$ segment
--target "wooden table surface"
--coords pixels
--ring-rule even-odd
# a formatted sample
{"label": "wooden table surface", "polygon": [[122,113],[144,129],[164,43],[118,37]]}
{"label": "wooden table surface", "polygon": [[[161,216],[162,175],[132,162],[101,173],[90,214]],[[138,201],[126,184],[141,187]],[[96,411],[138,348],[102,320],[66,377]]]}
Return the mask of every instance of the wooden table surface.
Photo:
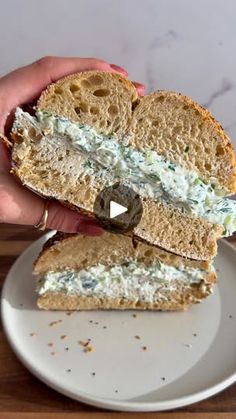
{"label": "wooden table surface", "polygon": [[[0,334],[1,338],[0,351],[0,418],[9,419],[17,418],[24,419],[57,419],[55,418],[72,419],[78,418],[91,419],[110,418],[114,419],[119,418],[126,418],[132,416],[138,416],[145,419],[155,417],[168,419],[173,418],[183,419],[188,418],[204,418],[208,419],[221,418],[236,418],[236,384],[230,387],[219,394],[209,399],[178,410],[178,411],[166,413],[147,413],[143,414],[131,413],[114,413],[95,408],[70,399],[62,395],[51,389],[34,377],[18,360],[12,351],[4,335],[1,323],[0,324]],[[21,226],[0,225],[0,286],[2,286],[5,277],[10,267],[21,252],[34,240],[40,237],[41,233],[32,228]],[[229,240],[236,244],[236,236]]]}

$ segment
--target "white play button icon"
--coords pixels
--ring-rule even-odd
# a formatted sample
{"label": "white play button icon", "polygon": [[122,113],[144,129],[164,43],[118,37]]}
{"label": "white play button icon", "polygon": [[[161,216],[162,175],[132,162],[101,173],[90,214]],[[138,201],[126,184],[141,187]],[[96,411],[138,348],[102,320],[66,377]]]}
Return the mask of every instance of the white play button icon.
{"label": "white play button icon", "polygon": [[138,194],[130,188],[124,184],[116,183],[107,187],[100,191],[95,200],[93,207],[94,213],[100,225],[106,230],[116,233],[124,233],[132,231],[137,226],[141,219],[142,215],[142,201]]}
{"label": "white play button icon", "polygon": [[121,205],[116,202],[111,200],[110,203],[110,217],[111,219],[116,217],[121,214],[127,212],[128,208]]}

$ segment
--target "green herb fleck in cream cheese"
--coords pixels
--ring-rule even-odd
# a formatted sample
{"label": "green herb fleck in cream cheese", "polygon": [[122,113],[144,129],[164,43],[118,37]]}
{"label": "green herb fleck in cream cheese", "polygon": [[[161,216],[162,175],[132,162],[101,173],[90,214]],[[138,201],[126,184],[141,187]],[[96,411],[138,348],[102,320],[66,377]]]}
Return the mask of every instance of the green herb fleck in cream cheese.
{"label": "green herb fleck in cream cheese", "polygon": [[49,272],[44,276],[38,279],[37,290],[39,294],[43,294],[48,291],[55,292],[63,292],[67,294],[91,295],[104,296],[111,298],[116,298],[120,297],[134,300],[138,298],[149,302],[154,300],[157,293],[165,291],[174,291],[179,282],[189,285],[200,282],[203,278],[205,270],[197,269],[183,266],[178,268],[172,266],[168,266],[160,262],[156,262],[148,266],[143,263],[133,262],[122,265],[106,266],[102,264],[78,271],[74,270],[69,270],[61,272]]}
{"label": "green herb fleck in cream cheese", "polygon": [[[66,137],[86,158],[84,165],[84,171],[103,181],[108,187],[117,181],[124,182],[142,196],[154,199],[161,199],[179,208],[184,212],[190,212],[214,224],[218,224],[223,227],[225,236],[231,235],[236,229],[236,201],[225,198],[226,191],[216,189],[202,181],[196,172],[186,170],[169,161],[164,157],[151,150],[143,151],[136,150],[127,145],[127,138],[117,141],[116,136],[108,136],[96,133],[94,129],[86,125],[74,123],[65,118],[54,116],[44,111],[37,111],[36,117],[32,117],[17,107],[16,117],[24,116],[30,118],[31,122],[41,131],[46,130],[53,136]],[[186,146],[185,152],[189,151]]]}

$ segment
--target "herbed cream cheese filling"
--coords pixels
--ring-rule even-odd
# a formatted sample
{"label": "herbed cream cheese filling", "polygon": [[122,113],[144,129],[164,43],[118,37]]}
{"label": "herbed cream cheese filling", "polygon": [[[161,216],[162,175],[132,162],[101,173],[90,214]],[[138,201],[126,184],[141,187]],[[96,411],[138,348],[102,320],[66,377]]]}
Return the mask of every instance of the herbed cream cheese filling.
{"label": "herbed cream cheese filling", "polygon": [[[179,284],[190,286],[193,284],[199,283],[203,280],[206,271],[199,269],[187,267],[175,267],[166,265],[158,261],[147,266],[140,262],[131,261],[128,263],[120,265],[108,266],[101,264],[80,270],[66,270],[62,272],[48,272],[43,276],[37,278],[37,292],[41,295],[47,292],[62,292],[69,295],[76,295],[93,296],[113,298],[126,298],[130,300],[141,300],[150,302],[158,298],[165,298],[165,294],[176,290]],[[209,270],[213,271],[212,266]]]}
{"label": "herbed cream cheese filling", "polygon": [[186,170],[170,162],[166,158],[151,150],[145,152],[136,150],[127,144],[127,137],[119,140],[114,136],[108,136],[96,133],[94,129],[86,125],[74,123],[66,118],[55,116],[43,111],[37,111],[35,118],[17,108],[15,125],[15,129],[21,118],[25,118],[39,131],[51,136],[66,137],[86,158],[83,167],[85,172],[104,182],[104,186],[109,186],[118,181],[123,182],[142,196],[154,199],[161,199],[181,209],[182,212],[190,212],[212,223],[221,225],[224,230],[223,236],[231,235],[236,229],[236,201],[225,198],[226,191],[217,189],[201,180],[196,172]]}

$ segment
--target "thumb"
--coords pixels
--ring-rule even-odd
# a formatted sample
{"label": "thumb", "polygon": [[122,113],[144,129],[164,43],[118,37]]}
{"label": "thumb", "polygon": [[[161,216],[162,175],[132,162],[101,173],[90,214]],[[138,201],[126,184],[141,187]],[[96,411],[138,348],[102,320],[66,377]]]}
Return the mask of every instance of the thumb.
{"label": "thumb", "polygon": [[[44,213],[44,211],[46,200],[29,190],[19,183],[19,181],[9,174],[8,170],[4,171],[4,161],[2,160],[0,154],[0,222],[29,225],[36,225],[41,219]],[[78,232],[89,235],[101,235],[103,231],[96,221],[83,215],[76,211],[67,208],[56,201],[50,200],[48,207],[48,215],[47,226],[48,228],[70,233],[74,233]]]}
{"label": "thumb", "polygon": [[49,213],[47,223],[47,228],[54,229],[60,231],[71,233],[75,233],[78,232],[86,235],[97,236],[103,234],[103,229],[97,224],[95,220],[80,214],[77,212],[69,209],[56,202],[50,202],[48,209]]}

